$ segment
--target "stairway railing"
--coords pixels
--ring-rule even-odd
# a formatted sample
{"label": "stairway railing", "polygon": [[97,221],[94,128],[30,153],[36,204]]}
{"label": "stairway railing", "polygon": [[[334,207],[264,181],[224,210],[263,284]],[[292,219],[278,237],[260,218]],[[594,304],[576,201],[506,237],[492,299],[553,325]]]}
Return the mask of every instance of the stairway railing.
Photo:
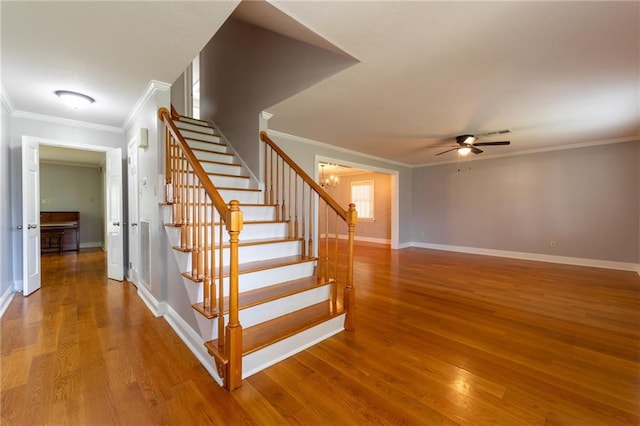
{"label": "stairway railing", "polygon": [[[191,273],[186,273],[192,280],[203,283],[203,304],[194,307],[210,318],[217,316],[218,322],[218,352],[211,354],[215,359],[218,372],[223,379],[225,388],[232,390],[241,386],[242,372],[242,327],[239,322],[238,303],[238,254],[239,234],[243,226],[243,216],[238,201],[234,200],[227,205],[188,145],[174,121],[180,118],[172,107],[171,113],[165,108],[160,108],[157,115],[165,125],[166,203],[172,205],[173,224],[181,228],[181,238],[179,250],[191,253]],[[224,245],[223,226],[229,234],[228,246]],[[225,266],[223,251],[229,250],[228,266]],[[228,307],[224,304],[225,294],[228,294]],[[225,312],[228,309],[228,321],[225,327]]]}
{"label": "stairway railing", "polygon": [[[317,275],[319,280],[333,281],[334,296],[332,300],[337,301],[338,284],[343,284],[343,309],[346,314],[345,329],[350,330],[355,329],[355,289],[353,285],[354,237],[357,214],[354,204],[350,204],[347,210],[343,209],[323,188],[302,169],[268,136],[267,132],[262,131],[259,138],[265,143],[264,158],[264,166],[265,204],[276,205],[277,219],[289,222],[289,238],[296,239],[300,238],[303,242],[303,256],[310,258],[317,257]],[[341,231],[346,229],[347,235],[347,245],[339,244]],[[313,228],[318,218],[319,228],[317,235]],[[317,243],[312,239],[315,234],[319,237]]]}

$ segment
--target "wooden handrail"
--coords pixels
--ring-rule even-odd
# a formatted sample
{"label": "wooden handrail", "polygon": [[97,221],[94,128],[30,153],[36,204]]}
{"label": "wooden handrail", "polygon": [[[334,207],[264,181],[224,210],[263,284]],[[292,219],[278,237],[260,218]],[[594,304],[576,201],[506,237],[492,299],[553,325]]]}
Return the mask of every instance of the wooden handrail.
{"label": "wooden handrail", "polygon": [[173,122],[171,115],[166,108],[159,108],[158,115],[160,120],[164,122],[174,139],[178,141],[188,161],[196,174],[202,183],[205,191],[210,198],[225,224],[228,216],[228,207],[215,187],[210,180],[208,176],[183,137]]}
{"label": "wooden handrail", "polygon": [[306,182],[346,223],[350,223],[348,221],[349,216],[346,210],[341,207],[334,199],[301,168],[283,151],[280,148],[268,135],[266,131],[260,131],[260,139],[267,144]]}

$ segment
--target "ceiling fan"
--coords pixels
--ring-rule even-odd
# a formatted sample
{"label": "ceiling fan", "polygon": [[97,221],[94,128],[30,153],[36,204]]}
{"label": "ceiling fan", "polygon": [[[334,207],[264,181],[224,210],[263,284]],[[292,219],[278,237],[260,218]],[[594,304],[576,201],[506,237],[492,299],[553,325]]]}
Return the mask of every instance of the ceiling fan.
{"label": "ceiling fan", "polygon": [[477,147],[479,146],[487,146],[510,145],[510,141],[476,142],[481,137],[487,137],[495,135],[500,135],[510,133],[510,130],[507,129],[478,135],[466,134],[460,135],[455,137],[457,145],[436,155],[444,154],[452,151],[457,150],[459,155],[466,155],[473,151],[474,154],[478,154],[485,152]]}

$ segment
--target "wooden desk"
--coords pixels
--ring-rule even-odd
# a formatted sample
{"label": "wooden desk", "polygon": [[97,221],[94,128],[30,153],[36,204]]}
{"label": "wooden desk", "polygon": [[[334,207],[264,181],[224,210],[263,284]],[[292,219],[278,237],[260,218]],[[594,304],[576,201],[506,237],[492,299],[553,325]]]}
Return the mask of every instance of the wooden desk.
{"label": "wooden desk", "polygon": [[64,251],[79,251],[79,212],[40,212],[41,243],[41,252]]}

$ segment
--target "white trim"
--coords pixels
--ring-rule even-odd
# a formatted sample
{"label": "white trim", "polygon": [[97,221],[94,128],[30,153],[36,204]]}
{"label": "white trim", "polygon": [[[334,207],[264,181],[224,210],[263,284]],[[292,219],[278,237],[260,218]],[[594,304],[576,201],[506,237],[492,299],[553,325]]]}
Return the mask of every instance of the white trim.
{"label": "white trim", "polygon": [[122,127],[126,132],[129,128],[135,121],[142,112],[146,104],[153,95],[158,91],[167,91],[171,89],[171,84],[155,80],[151,80],[148,84],[143,93],[138,100],[128,115],[123,124]]}
{"label": "white trim", "polygon": [[146,287],[142,286],[138,286],[138,295],[143,301],[147,306],[154,316],[158,317],[162,316],[166,313],[168,305],[164,302],[159,302],[151,293]]}
{"label": "white trim", "polygon": [[526,260],[572,265],[601,268],[629,271],[636,271],[640,270],[640,264],[594,259],[581,258],[521,252],[479,248],[428,243],[416,242],[412,242],[410,246],[422,248],[449,251],[482,255],[502,257]]}
{"label": "white trim", "polygon": [[[478,161],[518,156],[565,150],[585,148],[589,147],[614,144],[632,142],[640,140],[640,136],[634,136],[630,137],[627,137],[594,141],[572,144],[547,147],[514,152],[504,154],[467,157],[464,161]],[[450,164],[459,163],[457,158],[453,160],[440,162],[435,162],[409,166],[413,168],[418,167],[429,167]]]}
{"label": "white trim", "polygon": [[0,102],[5,105],[5,106],[8,111],[9,115],[13,115],[15,111],[15,109],[11,100],[6,90],[2,84],[0,82]]}
{"label": "white trim", "polygon": [[22,292],[23,286],[23,280],[21,279],[19,280],[15,280],[14,283],[14,291],[17,292]]}
{"label": "white trim", "polygon": [[185,322],[179,314],[168,304],[164,316],[166,321],[205,368],[215,381],[221,386],[223,386],[223,381],[218,375],[214,359],[205,348],[203,339],[193,329],[189,324]]}
{"label": "white trim", "polygon": [[14,288],[12,287],[14,286],[9,286],[5,292],[4,292],[0,298],[0,318],[3,316],[9,305],[16,293]]}
{"label": "white trim", "polygon": [[262,111],[261,114],[262,118],[268,121],[269,120],[273,117],[274,114],[264,111]]}
{"label": "white trim", "polygon": [[81,249],[88,248],[98,248],[103,246],[103,242],[101,241],[97,241],[99,242],[88,242],[80,243],[80,247]]}
{"label": "white trim", "polygon": [[412,247],[415,243],[409,242],[404,242],[406,243],[402,243],[398,244],[397,249],[404,249]]}
{"label": "white trim", "polygon": [[[271,135],[292,139],[296,141],[317,146],[328,149],[351,154],[386,163],[409,168],[416,167],[411,165],[391,160],[356,151],[322,142],[317,141],[271,129],[266,130]],[[340,163],[347,165],[344,161]]]}
{"label": "white trim", "polygon": [[[358,241],[374,243],[390,245],[391,243],[391,239],[377,238],[371,237],[367,237],[357,236],[357,234],[354,238],[355,241]],[[339,234],[338,239],[342,240],[346,240],[348,239],[348,235],[343,234]],[[326,234],[320,234],[320,238],[325,238]],[[328,237],[332,238],[335,236],[331,233]]]}
{"label": "white trim", "polygon": [[12,117],[21,118],[52,123],[74,127],[82,128],[86,128],[94,130],[123,134],[124,132],[122,128],[78,120],[71,119],[47,115],[17,110],[12,113]]}

